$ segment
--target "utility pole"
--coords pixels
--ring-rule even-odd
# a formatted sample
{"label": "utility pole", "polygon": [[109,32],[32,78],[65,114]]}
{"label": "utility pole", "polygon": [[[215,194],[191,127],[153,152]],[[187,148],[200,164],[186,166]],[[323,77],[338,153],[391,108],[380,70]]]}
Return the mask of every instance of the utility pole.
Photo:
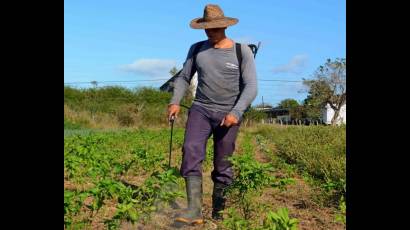
{"label": "utility pole", "polygon": [[263,96],[262,97],[262,109],[264,109],[264,105]]}

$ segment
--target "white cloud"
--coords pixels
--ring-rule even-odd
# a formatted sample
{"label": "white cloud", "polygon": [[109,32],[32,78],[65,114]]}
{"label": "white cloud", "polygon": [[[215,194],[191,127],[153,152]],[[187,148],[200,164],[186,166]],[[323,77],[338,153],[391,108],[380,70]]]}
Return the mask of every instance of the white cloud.
{"label": "white cloud", "polygon": [[176,61],[174,60],[160,59],[139,59],[133,62],[134,63],[124,65],[120,67],[123,71],[135,73],[155,78],[162,77],[169,77],[169,72],[172,68],[172,67],[176,66]]}
{"label": "white cloud", "polygon": [[278,66],[273,69],[273,73],[300,73],[302,69],[306,64],[308,60],[308,56],[304,54],[300,54],[296,55],[286,64]]}

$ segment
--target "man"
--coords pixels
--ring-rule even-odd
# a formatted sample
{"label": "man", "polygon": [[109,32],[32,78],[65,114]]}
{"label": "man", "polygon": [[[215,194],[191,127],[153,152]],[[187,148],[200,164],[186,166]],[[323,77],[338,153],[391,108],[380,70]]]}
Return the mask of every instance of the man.
{"label": "man", "polygon": [[183,150],[183,157],[180,171],[185,180],[188,204],[188,209],[178,216],[175,221],[191,224],[203,224],[202,209],[202,162],[205,158],[205,151],[208,138],[213,134],[214,148],[214,169],[212,173],[212,179],[214,183],[212,199],[213,204],[212,217],[219,221],[222,217],[220,212],[224,209],[225,204],[224,189],[232,183],[233,173],[231,165],[227,158],[232,155],[235,148],[235,142],[244,111],[256,97],[257,91],[256,73],[253,54],[247,45],[241,45],[242,62],[238,63],[235,42],[225,36],[226,28],[237,23],[238,19],[226,17],[218,5],[209,4],[205,7],[203,17],[192,20],[190,26],[195,29],[205,29],[208,39],[200,45],[197,55],[193,55],[197,43],[191,46],[181,72],[174,82],[174,93],[168,108],[168,118],[177,117],[180,110],[179,104],[187,89],[193,74],[196,70],[198,74],[198,82],[196,94],[193,104],[188,113]]}

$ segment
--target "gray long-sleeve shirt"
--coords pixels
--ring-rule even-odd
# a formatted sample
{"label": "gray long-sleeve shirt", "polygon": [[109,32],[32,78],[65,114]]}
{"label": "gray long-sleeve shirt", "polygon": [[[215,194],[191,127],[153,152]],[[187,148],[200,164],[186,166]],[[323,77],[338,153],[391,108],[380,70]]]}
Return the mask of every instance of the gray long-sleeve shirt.
{"label": "gray long-sleeve shirt", "polygon": [[195,98],[193,103],[204,107],[210,110],[215,111],[227,112],[232,114],[241,120],[244,112],[256,97],[257,89],[256,72],[253,54],[247,45],[241,44],[242,59],[241,72],[242,70],[243,88],[240,92],[240,77],[238,60],[236,54],[236,49],[235,45],[230,48],[213,48],[213,46],[207,39],[203,44],[197,55],[196,60],[197,65],[193,65],[193,55],[194,45],[191,46],[181,72],[174,82],[174,92],[170,104],[179,104],[187,89],[191,81],[190,72],[196,70],[198,74],[198,83]]}

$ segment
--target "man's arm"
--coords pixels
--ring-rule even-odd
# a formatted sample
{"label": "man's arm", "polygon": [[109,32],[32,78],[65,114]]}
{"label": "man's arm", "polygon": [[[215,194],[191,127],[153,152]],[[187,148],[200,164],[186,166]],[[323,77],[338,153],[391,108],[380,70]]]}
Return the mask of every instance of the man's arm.
{"label": "man's arm", "polygon": [[195,44],[190,47],[190,48],[185,62],[183,66],[183,68],[181,72],[176,78],[174,82],[173,96],[172,97],[170,103],[171,104],[179,105],[179,104],[185,93],[190,83],[192,77],[190,73],[194,73],[196,71],[196,67],[193,63],[193,52],[195,45]]}
{"label": "man's arm", "polygon": [[246,109],[252,102],[256,98],[257,92],[257,84],[256,71],[254,59],[252,51],[248,48],[243,49],[241,44],[243,58],[241,68],[242,73],[243,85],[244,86],[237,102],[231,111],[230,114],[234,115],[238,120],[241,120],[244,112]]}

